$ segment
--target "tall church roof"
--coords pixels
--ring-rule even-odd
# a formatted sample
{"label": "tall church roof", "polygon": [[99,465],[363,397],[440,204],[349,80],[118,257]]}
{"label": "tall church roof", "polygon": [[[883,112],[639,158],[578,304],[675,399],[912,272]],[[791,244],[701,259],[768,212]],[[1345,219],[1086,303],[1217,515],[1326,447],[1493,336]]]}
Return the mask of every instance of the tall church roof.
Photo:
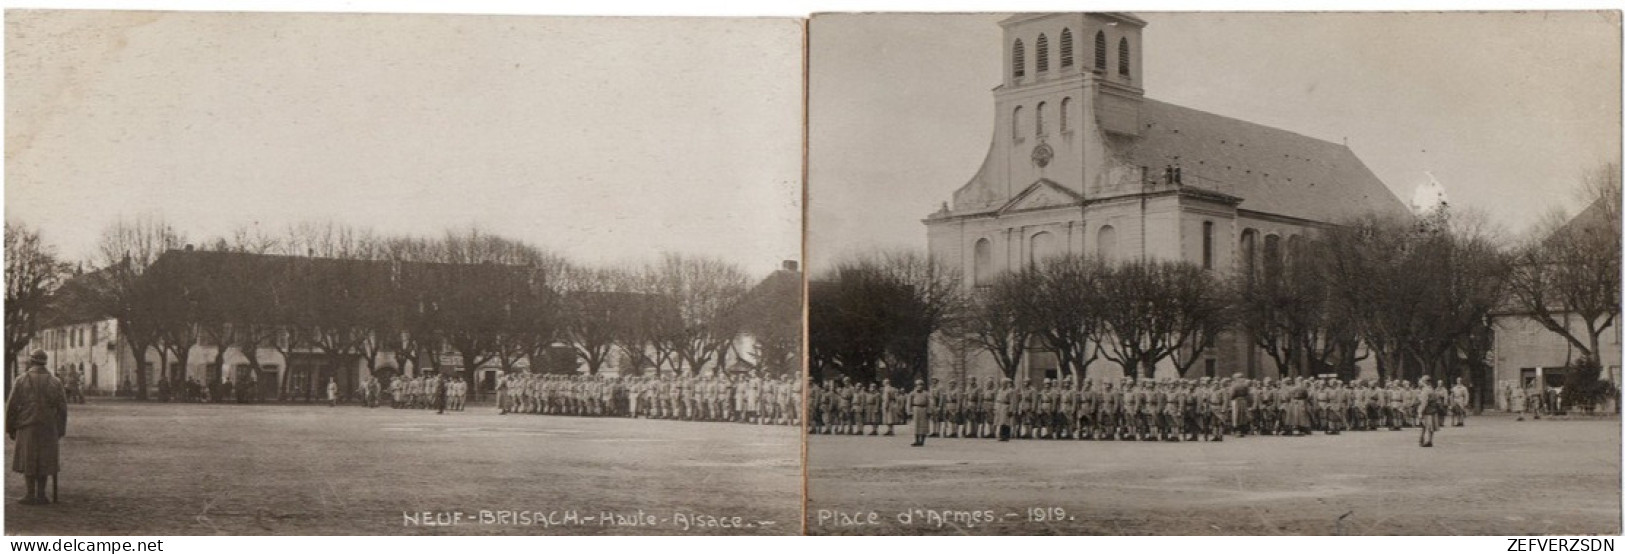
{"label": "tall church roof", "polygon": [[1149,167],[1154,175],[1167,165],[1180,165],[1185,183],[1243,198],[1240,209],[1332,223],[1366,212],[1404,214],[1407,208],[1383,182],[1346,146],[1258,124],[1145,98],[1141,108],[1139,138],[1116,136],[1111,147],[1130,164]]}

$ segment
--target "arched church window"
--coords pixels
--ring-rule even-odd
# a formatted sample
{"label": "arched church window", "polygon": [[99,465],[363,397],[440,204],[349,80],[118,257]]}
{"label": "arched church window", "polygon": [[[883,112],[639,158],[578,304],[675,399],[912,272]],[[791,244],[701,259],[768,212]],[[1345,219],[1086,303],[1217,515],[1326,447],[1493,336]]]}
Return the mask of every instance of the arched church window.
{"label": "arched church window", "polygon": [[972,274],[973,284],[979,286],[989,284],[993,276],[991,242],[986,237],[976,241],[973,248],[973,263]]}
{"label": "arched church window", "polygon": [[1301,257],[1305,255],[1305,242],[1302,235],[1291,235],[1286,242],[1286,250],[1285,254],[1286,258],[1285,264],[1294,264],[1299,262]]}
{"label": "arched church window", "polygon": [[1209,270],[1213,269],[1214,248],[1214,238],[1215,224],[1211,221],[1204,221],[1202,224],[1202,268]]}
{"label": "arched church window", "polygon": [[1010,126],[1013,140],[1022,138],[1020,122],[1023,114],[1023,107],[1017,105],[1012,112]]}
{"label": "arched church window", "polygon": [[1035,136],[1045,136],[1045,115],[1047,104],[1046,102],[1039,102],[1035,110]]}
{"label": "arched church window", "polygon": [[1055,255],[1056,245],[1054,234],[1046,231],[1034,234],[1029,240],[1029,265],[1035,267],[1042,261]]}
{"label": "arched church window", "polygon": [[1014,77],[1019,79],[1025,76],[1025,51],[1023,42],[1018,38],[1014,43],[1012,51],[1012,72]]}
{"label": "arched church window", "polygon": [[1094,46],[1094,69],[1098,72],[1105,72],[1107,63],[1107,41],[1103,31],[1098,31],[1095,37]]}
{"label": "arched church window", "polygon": [[1263,277],[1266,282],[1272,281],[1280,277],[1283,265],[1283,255],[1280,236],[1273,234],[1265,236],[1263,248]]}
{"label": "arched church window", "polygon": [[1257,231],[1253,229],[1245,229],[1242,234],[1240,243],[1241,269],[1249,281],[1255,279],[1257,275],[1256,239]]}
{"label": "arched church window", "polygon": [[1070,126],[1069,122],[1072,100],[1069,96],[1062,99],[1059,116],[1060,130],[1064,133],[1070,131]]}
{"label": "arched church window", "polygon": [[1116,255],[1117,245],[1116,233],[1114,227],[1110,225],[1104,225],[1099,230],[1097,234],[1097,253],[1103,259],[1109,261],[1115,259]]}
{"label": "arched church window", "polygon": [[1048,43],[1046,35],[1040,34],[1035,42],[1036,56],[1036,71],[1039,73],[1047,72],[1049,68]]}
{"label": "arched church window", "polygon": [[1060,38],[1060,64],[1062,69],[1072,67],[1074,59],[1073,52],[1073,38],[1069,28],[1067,28],[1062,31]]}
{"label": "arched church window", "polygon": [[1130,61],[1131,57],[1129,44],[1126,37],[1120,39],[1119,43],[1118,60],[1118,71],[1120,75],[1127,77],[1131,75],[1130,66]]}

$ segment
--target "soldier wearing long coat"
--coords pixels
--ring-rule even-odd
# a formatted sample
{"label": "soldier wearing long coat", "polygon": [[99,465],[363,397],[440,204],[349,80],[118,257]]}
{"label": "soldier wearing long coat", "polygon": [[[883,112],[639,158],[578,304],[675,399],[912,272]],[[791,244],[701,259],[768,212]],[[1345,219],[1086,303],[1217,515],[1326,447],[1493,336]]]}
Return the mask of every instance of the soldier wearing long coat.
{"label": "soldier wearing long coat", "polygon": [[28,371],[14,381],[11,394],[7,402],[6,435],[15,442],[12,470],[25,475],[27,494],[20,502],[25,505],[50,503],[45,494],[46,479],[59,471],[59,440],[65,435],[67,419],[67,401],[62,382],[50,374],[46,367],[48,359],[45,351],[37,350],[30,355]]}
{"label": "soldier wearing long coat", "polygon": [[925,390],[924,380],[916,380],[913,390],[906,397],[907,403],[912,412],[915,441],[912,445],[916,447],[923,446],[926,438],[932,431],[933,423],[929,415],[932,408],[932,399],[930,391]]}
{"label": "soldier wearing long coat", "polygon": [[999,441],[1008,441],[1012,432],[1012,402],[1014,394],[1012,381],[1006,379],[1002,384],[995,396],[993,413],[994,427]]}

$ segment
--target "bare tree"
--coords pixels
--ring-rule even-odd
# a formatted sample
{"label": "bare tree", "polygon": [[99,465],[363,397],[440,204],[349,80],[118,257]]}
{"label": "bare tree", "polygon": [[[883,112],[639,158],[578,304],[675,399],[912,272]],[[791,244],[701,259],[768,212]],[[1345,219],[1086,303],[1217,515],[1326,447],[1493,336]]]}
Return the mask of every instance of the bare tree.
{"label": "bare tree", "polygon": [[1515,268],[1509,284],[1512,299],[1517,308],[1543,327],[1563,338],[1585,357],[1595,357],[1601,347],[1601,336],[1614,326],[1620,310],[1621,219],[1619,210],[1620,194],[1620,171],[1618,165],[1610,164],[1586,174],[1581,187],[1589,206],[1571,221],[1560,216],[1548,217],[1533,230],[1532,237],[1515,252]]}
{"label": "bare tree", "polygon": [[161,340],[160,326],[156,316],[156,295],[147,290],[151,284],[141,278],[149,267],[167,250],[179,248],[184,244],[184,236],[159,217],[150,215],[116,221],[103,231],[99,242],[96,263],[105,274],[95,282],[97,304],[117,321],[120,340],[129,346],[136,364],[136,398],[143,400],[147,397],[148,364],[147,352],[158,346]]}
{"label": "bare tree", "polygon": [[1040,279],[1033,272],[1019,271],[999,276],[987,285],[980,286],[971,294],[964,317],[955,319],[962,323],[958,331],[974,344],[990,354],[1006,378],[1014,378],[1027,350],[1036,325],[1033,307],[1047,302],[1041,298],[1034,302],[1035,283]]}
{"label": "bare tree", "polygon": [[42,318],[49,306],[52,295],[62,283],[68,272],[68,266],[58,259],[53,248],[45,244],[37,231],[22,223],[7,222],[5,226],[5,268],[6,296],[5,300],[6,370],[5,386],[8,393],[12,382],[18,373],[19,353],[23,352],[38,333]]}
{"label": "bare tree", "polygon": [[667,253],[652,270],[657,296],[675,300],[681,328],[676,341],[675,355],[691,373],[697,373],[714,364],[718,371],[722,370],[723,362],[740,331],[737,320],[730,317],[730,312],[742,301],[748,286],[748,279],[738,267],[717,259]]}
{"label": "bare tree", "polygon": [[1099,357],[1099,350],[1093,341],[1102,331],[1101,309],[1105,302],[1102,280],[1109,273],[1107,267],[1098,260],[1074,255],[1049,258],[1037,265],[1030,306],[1036,336],[1056,355],[1060,368],[1080,380],[1087,376],[1088,367]]}
{"label": "bare tree", "polygon": [[596,375],[606,362],[623,333],[625,307],[633,301],[629,278],[624,270],[608,269],[578,269],[565,274],[563,286],[564,317],[560,337],[587,366],[588,373]]}
{"label": "bare tree", "polygon": [[1227,293],[1212,274],[1189,262],[1153,260],[1134,260],[1113,268],[1102,280],[1102,333],[1098,335],[1102,355],[1141,377],[1152,377],[1156,364],[1172,356],[1181,373],[1193,364],[1226,326]]}

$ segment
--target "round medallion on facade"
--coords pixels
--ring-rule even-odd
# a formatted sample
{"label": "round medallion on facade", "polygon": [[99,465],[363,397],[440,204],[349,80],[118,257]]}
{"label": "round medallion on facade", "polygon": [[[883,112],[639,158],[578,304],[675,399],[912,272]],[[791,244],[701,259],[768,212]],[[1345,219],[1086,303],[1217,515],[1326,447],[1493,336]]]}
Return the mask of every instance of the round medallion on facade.
{"label": "round medallion on facade", "polygon": [[1052,159],[1054,155],[1053,149],[1048,144],[1040,144],[1033,149],[1032,158],[1035,164],[1041,168],[1045,167]]}

